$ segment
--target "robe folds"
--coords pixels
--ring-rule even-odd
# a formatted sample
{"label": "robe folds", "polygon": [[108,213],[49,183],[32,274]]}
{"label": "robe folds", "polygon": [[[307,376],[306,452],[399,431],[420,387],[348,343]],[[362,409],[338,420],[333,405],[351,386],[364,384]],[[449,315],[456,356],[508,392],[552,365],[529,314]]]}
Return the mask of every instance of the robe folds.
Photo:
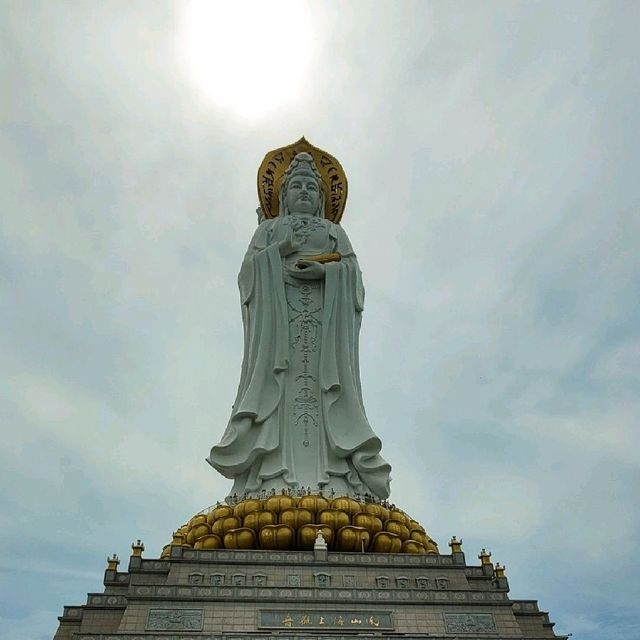
{"label": "robe folds", "polygon": [[[317,230],[307,246],[285,259],[279,253],[279,243],[287,237],[294,217],[288,216],[263,221],[256,231],[244,258],[238,279],[244,329],[244,354],[238,391],[227,428],[220,443],[212,448],[208,462],[225,476],[236,480],[232,492],[254,494],[291,487],[334,491],[336,495],[368,492],[379,498],[388,498],[390,465],[380,456],[381,442],[369,425],[363,405],[359,369],[358,341],[364,297],[361,273],[348,237],[341,227],[323,218],[315,223]],[[342,261],[325,263],[325,279],[312,281],[293,278],[286,268],[299,258],[322,252],[339,252]]]}

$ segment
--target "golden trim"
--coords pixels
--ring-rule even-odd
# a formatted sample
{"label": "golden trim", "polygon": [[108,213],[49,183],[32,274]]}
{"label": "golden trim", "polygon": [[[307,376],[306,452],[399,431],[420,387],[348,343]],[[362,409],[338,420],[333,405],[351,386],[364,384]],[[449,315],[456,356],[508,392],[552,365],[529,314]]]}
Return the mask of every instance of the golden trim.
{"label": "golden trim", "polygon": [[337,262],[341,261],[342,257],[340,253],[334,252],[336,253],[328,253],[320,254],[312,256],[305,256],[300,258],[300,260],[311,261],[323,264],[331,262]]}

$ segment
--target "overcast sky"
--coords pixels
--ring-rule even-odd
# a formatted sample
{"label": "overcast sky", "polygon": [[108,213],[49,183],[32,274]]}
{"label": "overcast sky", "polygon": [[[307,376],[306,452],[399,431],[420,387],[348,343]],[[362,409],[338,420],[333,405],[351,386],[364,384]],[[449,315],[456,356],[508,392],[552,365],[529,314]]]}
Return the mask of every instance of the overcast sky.
{"label": "overcast sky", "polygon": [[[225,20],[223,32],[232,34],[222,53],[193,47],[186,2],[0,2],[1,134],[0,211],[0,528],[2,532],[0,634],[6,640],[51,639],[64,604],[84,604],[86,593],[100,591],[106,555],[116,551],[126,564],[132,539],[144,539],[147,557],[157,556],[173,530],[196,512],[226,495],[231,485],[203,461],[225,428],[239,378],[242,332],[235,275],[256,223],[255,172],[265,152],[304,136],[340,159],[349,179],[349,197],[343,223],[358,255],[368,292],[361,336],[361,366],[366,409],[393,470],[392,499],[423,524],[445,552],[451,535],[462,536],[469,563],[484,546],[506,567],[514,598],[537,598],[561,631],[588,640],[640,638],[638,617],[640,348],[639,2],[322,2],[304,6],[273,26],[245,11],[242,21]],[[204,18],[196,22],[220,38],[219,26]]]}

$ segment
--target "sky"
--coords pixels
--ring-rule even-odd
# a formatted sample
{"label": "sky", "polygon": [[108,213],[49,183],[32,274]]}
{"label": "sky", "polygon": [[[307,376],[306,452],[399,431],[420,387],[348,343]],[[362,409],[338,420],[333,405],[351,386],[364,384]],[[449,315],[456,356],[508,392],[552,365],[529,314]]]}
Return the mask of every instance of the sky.
{"label": "sky", "polygon": [[361,374],[367,414],[392,468],[392,500],[424,525],[444,552],[452,535],[460,537],[470,563],[484,546],[507,568],[512,597],[537,599],[561,632],[586,640],[639,639],[640,465],[640,237],[638,159],[640,144],[640,4],[633,2],[301,2],[242,7],[173,1],[44,2],[3,0],[0,4],[0,524],[0,635],[6,640],[51,639],[64,605],[85,603],[86,593],[100,591],[107,554],[118,553],[126,566],[132,540],[143,539],[147,557],[156,557],[177,526],[227,494],[231,484],[207,465],[204,458],[224,431],[238,383],[243,337],[235,275],[256,224],[256,170],[266,152],[304,137],[339,158],[349,179],[349,198],[342,222],[359,257],[367,293],[361,336]]}

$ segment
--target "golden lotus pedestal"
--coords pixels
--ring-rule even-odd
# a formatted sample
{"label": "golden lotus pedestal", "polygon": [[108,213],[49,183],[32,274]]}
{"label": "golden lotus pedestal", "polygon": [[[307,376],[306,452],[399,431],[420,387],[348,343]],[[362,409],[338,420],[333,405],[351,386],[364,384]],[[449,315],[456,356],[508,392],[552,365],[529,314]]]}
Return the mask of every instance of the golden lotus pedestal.
{"label": "golden lotus pedestal", "polygon": [[320,532],[329,550],[341,552],[432,554],[438,554],[438,547],[418,522],[399,509],[370,501],[363,502],[344,496],[330,499],[320,495],[307,495],[296,497],[282,494],[263,499],[247,498],[232,504],[217,504],[195,515],[174,533],[172,542],[164,547],[161,558],[169,558],[172,546],[199,549],[255,549],[287,551],[312,550]]}

